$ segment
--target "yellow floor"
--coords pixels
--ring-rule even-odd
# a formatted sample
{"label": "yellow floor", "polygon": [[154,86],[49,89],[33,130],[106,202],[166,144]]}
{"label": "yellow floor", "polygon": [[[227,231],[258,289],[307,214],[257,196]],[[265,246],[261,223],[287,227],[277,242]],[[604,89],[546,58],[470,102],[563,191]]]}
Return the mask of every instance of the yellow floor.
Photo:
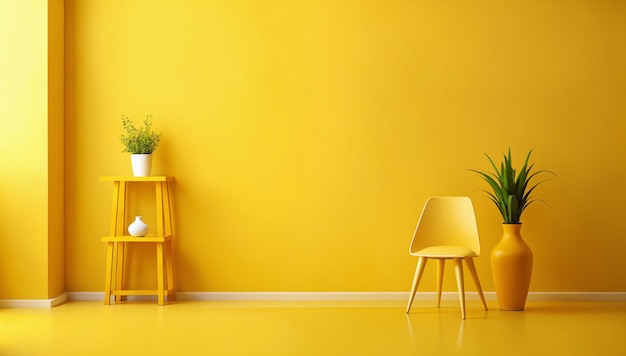
{"label": "yellow floor", "polygon": [[482,311],[478,301],[467,301],[467,320],[462,322],[457,302],[445,301],[439,310],[432,307],[434,302],[417,301],[409,317],[404,313],[405,302],[389,302],[199,301],[180,301],[161,307],[152,302],[141,301],[106,306],[101,302],[70,302],[52,309],[0,309],[0,355],[291,355],[501,355],[626,355],[626,302],[528,302],[526,312],[507,312],[498,310],[495,301],[489,302],[490,312]]}

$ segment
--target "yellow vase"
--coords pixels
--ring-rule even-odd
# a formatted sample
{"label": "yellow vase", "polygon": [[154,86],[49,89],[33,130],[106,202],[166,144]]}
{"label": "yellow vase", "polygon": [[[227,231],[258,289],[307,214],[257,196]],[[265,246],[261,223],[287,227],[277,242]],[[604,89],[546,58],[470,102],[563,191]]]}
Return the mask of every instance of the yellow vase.
{"label": "yellow vase", "polygon": [[528,245],[524,242],[520,233],[522,224],[503,224],[503,235],[500,241],[494,248],[491,254],[491,258],[492,270],[497,297],[500,309],[504,310],[519,311],[524,310],[529,288],[532,271],[533,255],[531,250]]}

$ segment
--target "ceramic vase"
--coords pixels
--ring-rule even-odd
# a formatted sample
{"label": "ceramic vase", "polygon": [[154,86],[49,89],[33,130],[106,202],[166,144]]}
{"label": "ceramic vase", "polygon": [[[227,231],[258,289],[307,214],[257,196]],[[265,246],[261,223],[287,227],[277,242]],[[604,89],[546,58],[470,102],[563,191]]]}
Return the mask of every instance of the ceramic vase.
{"label": "ceramic vase", "polygon": [[499,242],[494,248],[491,254],[491,261],[494,284],[499,305],[502,310],[520,311],[524,310],[529,288],[532,271],[533,257],[532,251],[523,239],[520,232],[522,224],[503,224],[503,235]]}
{"label": "ceramic vase", "polygon": [[131,236],[139,237],[143,237],[144,236],[148,233],[148,229],[149,229],[148,225],[144,223],[141,216],[136,216],[134,222],[129,225],[128,227],[128,231]]}
{"label": "ceramic vase", "polygon": [[151,175],[152,161],[152,154],[131,154],[131,161],[133,176],[138,177],[145,177]]}

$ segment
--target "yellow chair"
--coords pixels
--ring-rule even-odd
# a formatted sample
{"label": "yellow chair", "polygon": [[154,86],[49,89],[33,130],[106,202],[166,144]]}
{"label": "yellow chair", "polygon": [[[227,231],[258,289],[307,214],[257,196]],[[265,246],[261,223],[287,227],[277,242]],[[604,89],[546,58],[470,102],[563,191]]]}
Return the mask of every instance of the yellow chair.
{"label": "yellow chair", "polygon": [[461,308],[462,318],[466,320],[463,266],[464,260],[476,286],[478,294],[487,311],[487,307],[473,260],[474,257],[478,257],[480,253],[480,244],[478,230],[473,206],[469,197],[432,197],[427,200],[418,223],[408,252],[413,256],[419,257],[406,312],[409,313],[414,297],[428,259],[434,259],[438,260],[437,269],[438,273],[437,284],[437,307],[440,306],[445,260],[452,258],[455,262],[456,276]]}

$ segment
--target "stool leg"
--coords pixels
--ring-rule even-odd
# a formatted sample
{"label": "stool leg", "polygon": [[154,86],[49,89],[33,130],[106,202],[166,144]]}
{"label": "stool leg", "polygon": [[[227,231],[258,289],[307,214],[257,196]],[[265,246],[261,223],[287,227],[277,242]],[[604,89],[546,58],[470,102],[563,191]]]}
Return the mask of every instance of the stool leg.
{"label": "stool leg", "polygon": [[[117,245],[116,261],[114,270],[115,284],[115,290],[119,291],[123,289],[124,262],[125,251],[125,247],[126,243],[124,242],[117,242],[113,244]],[[115,295],[115,301],[119,302],[126,299],[126,298],[120,295]]]}
{"label": "stool leg", "polygon": [[163,206],[164,202],[163,197],[163,183],[157,182],[155,186],[156,188],[156,212],[157,236],[165,236],[164,229],[164,217]]}
{"label": "stool leg", "polygon": [[156,243],[157,261],[157,285],[158,301],[158,305],[165,305],[164,298],[164,272],[163,243],[161,242]]}
{"label": "stool leg", "polygon": [[[112,213],[111,234],[113,236],[120,236],[124,235],[125,224],[126,200],[127,182],[123,181],[115,181],[114,186],[113,209]],[[118,291],[122,290],[123,285],[125,242],[115,242],[113,250],[114,260],[112,277],[115,285],[114,291]],[[117,303],[126,299],[126,296],[116,295],[114,298]]]}
{"label": "stool leg", "polygon": [[105,288],[104,305],[110,305],[111,287],[112,278],[113,258],[114,254],[113,253],[113,242],[107,242],[107,254],[106,269],[105,284]]}
{"label": "stool leg", "polygon": [[166,244],[165,248],[166,250],[166,255],[165,257],[166,261],[167,275],[168,283],[167,282],[168,289],[172,291],[168,293],[168,301],[176,301],[176,292],[174,270],[173,249],[171,239]]}

